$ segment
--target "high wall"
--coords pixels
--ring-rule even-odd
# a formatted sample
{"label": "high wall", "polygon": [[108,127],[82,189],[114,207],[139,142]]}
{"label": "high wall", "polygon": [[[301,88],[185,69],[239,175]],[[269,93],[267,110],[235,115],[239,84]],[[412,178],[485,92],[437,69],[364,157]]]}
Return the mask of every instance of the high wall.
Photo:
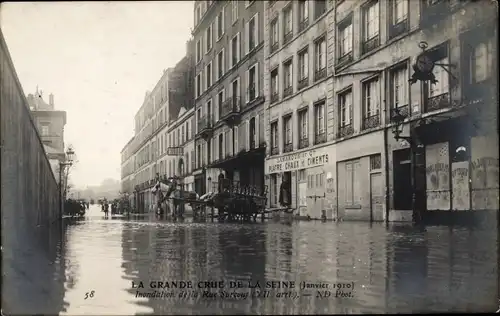
{"label": "high wall", "polygon": [[[23,312],[18,309],[30,300],[31,295],[34,291],[45,292],[49,287],[40,274],[51,261],[43,252],[43,239],[40,234],[59,219],[58,205],[58,187],[42,144],[29,110],[28,104],[16,73],[2,33],[0,31],[0,100],[1,110],[0,114],[1,126],[1,188],[3,285],[9,291],[3,291],[9,296],[3,295],[2,306],[3,311],[16,307],[16,312]],[[49,299],[41,299],[40,304],[50,304]]]}

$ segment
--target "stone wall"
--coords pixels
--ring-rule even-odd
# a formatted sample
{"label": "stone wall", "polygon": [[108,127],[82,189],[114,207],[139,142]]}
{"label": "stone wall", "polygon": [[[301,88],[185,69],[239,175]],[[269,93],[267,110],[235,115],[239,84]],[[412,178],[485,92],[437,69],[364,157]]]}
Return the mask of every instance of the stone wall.
{"label": "stone wall", "polygon": [[30,292],[35,291],[44,291],[44,281],[39,273],[50,260],[44,253],[42,244],[43,240],[40,236],[41,230],[46,230],[59,219],[59,201],[58,186],[29,110],[28,104],[14,68],[3,34],[0,33],[0,61],[1,77],[0,81],[1,127],[1,179],[2,239],[3,287],[10,296],[3,295],[2,305],[4,312],[8,307],[12,312],[30,300]]}

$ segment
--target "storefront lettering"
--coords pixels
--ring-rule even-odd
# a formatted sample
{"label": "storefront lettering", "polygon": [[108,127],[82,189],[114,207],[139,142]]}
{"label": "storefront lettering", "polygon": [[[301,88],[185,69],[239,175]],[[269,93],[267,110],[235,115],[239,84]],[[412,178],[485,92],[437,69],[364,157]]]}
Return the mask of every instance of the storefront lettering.
{"label": "storefront lettering", "polygon": [[472,169],[482,169],[487,167],[491,167],[498,168],[499,166],[499,160],[498,158],[488,157],[482,157],[484,158],[479,158],[471,162],[471,165]]}
{"label": "storefront lettering", "polygon": [[426,167],[426,172],[427,174],[431,173],[436,172],[448,171],[449,167],[449,165],[444,163],[435,163],[437,164],[428,165],[430,166]]}
{"label": "storefront lettering", "polygon": [[268,173],[272,173],[283,172],[319,166],[329,163],[329,158],[328,154],[324,154],[316,155],[314,150],[312,151],[294,154],[289,155],[277,158],[274,164],[268,164]]}

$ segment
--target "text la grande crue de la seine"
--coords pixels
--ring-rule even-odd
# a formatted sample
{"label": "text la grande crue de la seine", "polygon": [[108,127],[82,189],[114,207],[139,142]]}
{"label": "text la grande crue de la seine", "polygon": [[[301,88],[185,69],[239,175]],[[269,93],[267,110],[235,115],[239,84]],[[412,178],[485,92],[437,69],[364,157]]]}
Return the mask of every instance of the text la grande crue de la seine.
{"label": "text la grande crue de la seine", "polygon": [[268,174],[274,173],[291,171],[324,165],[329,163],[329,154],[321,150],[310,150],[305,152],[294,153],[266,160],[266,168]]}
{"label": "text la grande crue de la seine", "polygon": [[132,288],[143,289],[141,288],[158,289],[190,289],[194,288],[203,289],[243,288],[251,288],[282,289],[293,289],[322,288],[326,289],[329,288],[336,288],[336,284],[330,284],[322,282],[303,282],[298,283],[294,281],[267,281],[263,282],[255,281],[201,281],[197,282],[189,281],[153,281],[145,282],[141,281],[137,282],[132,281]]}

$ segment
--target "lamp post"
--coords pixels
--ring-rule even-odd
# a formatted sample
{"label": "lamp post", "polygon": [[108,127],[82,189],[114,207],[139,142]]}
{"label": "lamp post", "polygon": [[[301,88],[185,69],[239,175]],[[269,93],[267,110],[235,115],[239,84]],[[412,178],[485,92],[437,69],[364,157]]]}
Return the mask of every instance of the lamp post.
{"label": "lamp post", "polygon": [[[179,176],[180,194],[180,198],[183,199],[184,199],[184,162],[182,158],[179,160],[180,178]],[[182,203],[180,204],[181,208],[181,214],[183,215],[185,210],[184,208],[185,204],[186,203]]]}
{"label": "lamp post", "polygon": [[70,147],[69,147],[66,152],[65,159],[64,161],[60,161],[59,164],[59,201],[60,199],[59,215],[60,219],[62,219],[64,211],[64,207],[65,196],[67,183],[67,176],[63,188],[63,174],[66,167],[70,167],[73,163],[74,152],[72,148]]}

